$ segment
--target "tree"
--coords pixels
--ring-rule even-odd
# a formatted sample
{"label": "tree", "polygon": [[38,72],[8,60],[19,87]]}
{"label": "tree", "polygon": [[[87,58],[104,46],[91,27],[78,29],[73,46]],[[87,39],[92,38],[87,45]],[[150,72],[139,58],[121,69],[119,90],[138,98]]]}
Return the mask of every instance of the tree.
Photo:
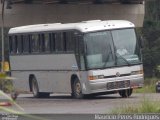
{"label": "tree", "polygon": [[145,11],[146,13],[144,21],[144,25],[142,29],[142,34],[144,38],[145,42],[144,40],[143,57],[143,61],[144,65],[145,75],[150,76],[154,76],[157,69],[156,69],[159,64],[160,66],[160,7],[159,9],[160,4],[160,0],[154,0],[150,1],[146,1],[146,9]]}

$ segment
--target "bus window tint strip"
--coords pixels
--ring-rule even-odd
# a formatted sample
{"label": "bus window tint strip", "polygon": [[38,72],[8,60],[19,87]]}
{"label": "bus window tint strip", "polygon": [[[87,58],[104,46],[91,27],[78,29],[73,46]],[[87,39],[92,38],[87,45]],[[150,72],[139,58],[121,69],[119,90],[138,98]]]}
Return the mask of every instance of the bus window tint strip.
{"label": "bus window tint strip", "polygon": [[9,39],[10,39],[10,53],[15,54],[21,54],[34,53],[32,54],[38,53],[40,54],[45,52],[48,53],[57,53],[70,52],[74,52],[76,48],[75,47],[75,43],[76,43],[74,31],[66,31],[68,32],[63,31],[61,32],[51,32],[41,33],[25,34],[11,35]]}

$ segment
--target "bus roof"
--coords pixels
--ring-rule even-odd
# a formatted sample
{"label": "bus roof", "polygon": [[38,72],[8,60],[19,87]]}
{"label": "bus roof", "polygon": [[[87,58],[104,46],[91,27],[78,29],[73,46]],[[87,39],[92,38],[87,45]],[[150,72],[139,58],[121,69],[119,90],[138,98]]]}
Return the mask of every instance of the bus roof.
{"label": "bus roof", "polygon": [[135,27],[134,24],[128,21],[122,20],[108,20],[104,21],[98,20],[91,20],[89,21],[84,21],[77,23],[67,23],[63,24],[61,23],[43,24],[39,24],[23,26],[11,28],[9,31],[9,34],[14,34],[31,33],[52,31],[65,30],[77,30],[81,32],[88,32],[104,30],[112,29],[127,28]]}

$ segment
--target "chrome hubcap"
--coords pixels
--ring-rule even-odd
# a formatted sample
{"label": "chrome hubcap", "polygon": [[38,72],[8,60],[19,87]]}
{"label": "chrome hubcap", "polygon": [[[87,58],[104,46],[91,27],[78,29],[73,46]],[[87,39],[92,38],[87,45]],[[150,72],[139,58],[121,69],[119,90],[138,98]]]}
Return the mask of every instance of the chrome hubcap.
{"label": "chrome hubcap", "polygon": [[36,82],[34,80],[33,83],[33,87],[32,85],[33,91],[34,92],[32,93],[37,94]]}
{"label": "chrome hubcap", "polygon": [[79,95],[81,94],[81,87],[80,83],[77,83],[76,86],[76,94]]}

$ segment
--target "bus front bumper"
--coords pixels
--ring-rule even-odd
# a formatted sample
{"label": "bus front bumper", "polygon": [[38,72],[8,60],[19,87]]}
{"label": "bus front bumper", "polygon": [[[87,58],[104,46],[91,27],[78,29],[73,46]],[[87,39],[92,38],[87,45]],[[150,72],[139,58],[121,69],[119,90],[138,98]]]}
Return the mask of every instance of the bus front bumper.
{"label": "bus front bumper", "polygon": [[89,81],[90,89],[88,92],[89,92],[89,94],[95,93],[106,92],[114,92],[125,89],[134,89],[143,87],[144,81],[143,75],[135,75],[131,76],[123,77],[119,77],[108,79],[101,79]]}

